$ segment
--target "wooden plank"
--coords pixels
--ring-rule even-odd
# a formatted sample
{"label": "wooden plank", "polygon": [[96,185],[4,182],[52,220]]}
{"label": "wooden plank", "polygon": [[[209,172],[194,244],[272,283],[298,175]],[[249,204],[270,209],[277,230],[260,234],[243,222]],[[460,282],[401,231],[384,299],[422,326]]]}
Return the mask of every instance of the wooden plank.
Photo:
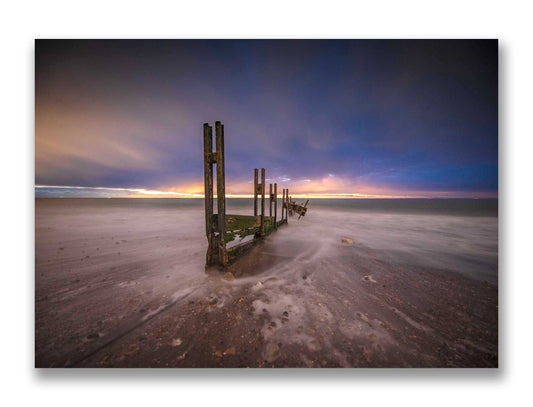
{"label": "wooden plank", "polygon": [[309,201],[309,199],[304,206],[298,204],[294,202],[291,202],[289,205],[291,213],[294,212],[295,212],[301,216],[305,216],[307,210],[306,206]]}
{"label": "wooden plank", "polygon": [[[225,219],[225,231],[231,231],[252,228],[260,228],[260,216],[242,215],[226,214]],[[214,213],[212,220],[214,225],[218,230],[218,215]]]}
{"label": "wooden plank", "polygon": [[[234,215],[226,214],[226,222],[224,240],[227,243],[233,241],[236,237],[243,238],[246,236],[253,235],[256,237],[261,237],[260,232],[260,226],[261,216]],[[265,235],[270,234],[275,227],[275,225],[273,217],[265,217],[264,219]],[[218,214],[213,214],[213,223],[218,229]],[[229,248],[225,249],[229,251]]]}

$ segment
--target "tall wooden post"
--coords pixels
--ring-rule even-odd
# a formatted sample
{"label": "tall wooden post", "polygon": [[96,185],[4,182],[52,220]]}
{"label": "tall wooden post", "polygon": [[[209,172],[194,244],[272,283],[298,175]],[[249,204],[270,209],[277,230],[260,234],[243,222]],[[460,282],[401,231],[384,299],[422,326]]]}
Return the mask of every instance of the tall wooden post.
{"label": "tall wooden post", "polygon": [[282,193],[281,210],[281,220],[285,219],[284,218],[284,211],[283,207],[284,197],[284,189],[282,189]]}
{"label": "tall wooden post", "polygon": [[287,205],[285,214],[286,218],[286,222],[288,225],[288,220],[289,204],[290,200],[289,199],[289,189],[286,189],[286,205]]}
{"label": "tall wooden post", "polygon": [[258,187],[258,170],[256,167],[254,170],[254,216],[257,216],[257,205]]}
{"label": "tall wooden post", "polygon": [[273,186],[270,182],[269,187],[269,217],[272,218],[272,214],[273,196]]}
{"label": "tall wooden post", "polygon": [[274,186],[274,228],[277,229],[277,183],[275,183]]}
{"label": "tall wooden post", "polygon": [[260,232],[261,236],[265,235],[264,221],[265,209],[265,170],[263,167],[261,170],[261,215]]}
{"label": "tall wooden post", "polygon": [[290,209],[289,211],[289,215],[293,216],[291,215],[293,215],[292,206],[291,208],[290,203],[292,202],[292,198],[289,194],[288,196],[288,208]]}
{"label": "tall wooden post", "polygon": [[282,196],[282,212],[281,216],[282,220],[284,220],[285,202],[285,189],[283,189]]}
{"label": "tall wooden post", "polygon": [[213,153],[212,128],[208,123],[204,123],[203,127],[204,137],[204,185],[205,207],[205,212],[206,234],[208,242],[208,249],[206,255],[206,265],[213,265],[215,262],[215,258],[218,257],[217,249],[214,237],[213,216],[213,166],[214,160]]}
{"label": "tall wooden post", "polygon": [[220,263],[224,268],[228,263],[228,259],[226,250],[225,235],[225,179],[224,156],[224,127],[218,120],[215,124],[216,138],[216,150],[217,184],[218,224],[218,229],[219,237],[218,241],[219,247],[219,259]]}
{"label": "tall wooden post", "polygon": [[288,211],[288,206],[287,202],[288,194],[288,189],[285,189],[285,196],[284,200],[285,210],[285,220],[287,223]]}

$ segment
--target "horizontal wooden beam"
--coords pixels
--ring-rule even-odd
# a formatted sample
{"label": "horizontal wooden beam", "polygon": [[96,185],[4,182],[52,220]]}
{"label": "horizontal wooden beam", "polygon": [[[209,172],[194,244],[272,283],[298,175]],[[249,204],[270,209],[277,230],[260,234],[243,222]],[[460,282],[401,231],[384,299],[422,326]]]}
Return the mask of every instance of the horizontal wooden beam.
{"label": "horizontal wooden beam", "polygon": [[205,155],[205,159],[207,163],[211,164],[215,164],[217,161],[216,156],[217,158],[217,152],[213,152],[211,153],[206,153]]}

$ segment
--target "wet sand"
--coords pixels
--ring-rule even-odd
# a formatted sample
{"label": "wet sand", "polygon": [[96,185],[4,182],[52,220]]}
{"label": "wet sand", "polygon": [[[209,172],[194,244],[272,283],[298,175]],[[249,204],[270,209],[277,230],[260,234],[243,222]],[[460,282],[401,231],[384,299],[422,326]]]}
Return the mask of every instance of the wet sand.
{"label": "wet sand", "polygon": [[[498,367],[498,290],[493,278],[474,277],[460,270],[473,261],[458,263],[455,269],[442,260],[443,267],[416,263],[404,251],[378,248],[357,236],[363,232],[352,225],[346,229],[338,229],[326,224],[318,211],[299,222],[289,219],[289,225],[276,232],[231,267],[237,278],[229,282],[215,270],[204,272],[205,243],[202,210],[197,208],[97,206],[88,202],[36,200],[36,367],[453,367]],[[485,255],[473,268],[483,268],[495,260]]]}

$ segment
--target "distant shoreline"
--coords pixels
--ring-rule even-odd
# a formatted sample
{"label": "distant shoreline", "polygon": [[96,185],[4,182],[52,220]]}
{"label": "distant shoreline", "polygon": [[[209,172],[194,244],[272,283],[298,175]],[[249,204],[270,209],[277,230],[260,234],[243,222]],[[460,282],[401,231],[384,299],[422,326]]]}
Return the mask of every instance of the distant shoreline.
{"label": "distant shoreline", "polygon": [[[298,199],[309,199],[332,200],[358,200],[373,201],[371,200],[379,201],[384,200],[393,201],[426,200],[424,201],[441,200],[477,200],[484,201],[482,200],[496,201],[500,198],[496,197],[480,198],[457,198],[437,197],[427,198],[421,197],[411,198],[413,197],[405,198],[380,198],[342,197],[333,198],[331,197],[323,197],[300,195],[292,195],[293,198]],[[75,196],[77,197],[71,196],[35,196],[35,199],[133,199],[131,200],[140,199],[162,199],[166,200],[179,199],[199,199],[203,201],[204,197],[154,197],[150,196],[142,197],[119,197]],[[239,197],[226,196],[226,199],[253,199],[253,196]],[[214,198],[216,200],[216,194]]]}

